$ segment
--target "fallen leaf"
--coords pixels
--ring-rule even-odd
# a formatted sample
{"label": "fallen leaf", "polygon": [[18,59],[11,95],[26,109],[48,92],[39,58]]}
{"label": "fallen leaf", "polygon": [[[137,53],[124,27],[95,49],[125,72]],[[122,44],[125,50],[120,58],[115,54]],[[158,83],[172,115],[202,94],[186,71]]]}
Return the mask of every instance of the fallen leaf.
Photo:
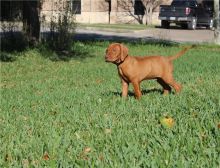
{"label": "fallen leaf", "polygon": [[39,165],[40,161],[38,160],[32,160],[31,164],[35,167],[39,167]]}
{"label": "fallen leaf", "polygon": [[104,116],[105,118],[109,118],[109,114],[105,113]]}
{"label": "fallen leaf", "polygon": [[91,148],[90,147],[86,147],[85,149],[84,147],[84,153],[87,154],[90,152],[91,152]]}
{"label": "fallen leaf", "polygon": [[48,153],[46,151],[43,156],[43,160],[49,160],[50,158]]}
{"label": "fallen leaf", "polygon": [[162,118],[160,121],[163,126],[168,128],[172,128],[173,127],[175,122],[173,118],[169,117],[165,117],[167,118]]}
{"label": "fallen leaf", "polygon": [[84,155],[80,155],[82,156],[78,157],[78,159],[83,160],[89,160],[89,157],[88,157]]}
{"label": "fallen leaf", "polygon": [[220,123],[218,123],[217,127],[220,129]]}
{"label": "fallen leaf", "polygon": [[113,131],[110,129],[105,129],[105,133],[108,134],[109,134]]}
{"label": "fallen leaf", "polygon": [[89,147],[85,147],[84,149],[80,154],[78,158],[79,159],[85,160],[89,160],[88,154],[91,152],[91,148]]}
{"label": "fallen leaf", "polygon": [[24,168],[28,168],[29,166],[29,160],[27,159],[23,159],[22,162],[22,164]]}
{"label": "fallen leaf", "polygon": [[97,79],[96,82],[98,84],[102,83],[104,81],[101,79]]}
{"label": "fallen leaf", "polygon": [[104,161],[104,157],[101,153],[101,155],[99,155],[99,159],[100,161]]}
{"label": "fallen leaf", "polygon": [[11,155],[7,154],[5,156],[5,161],[11,161],[12,159]]}
{"label": "fallen leaf", "polygon": [[198,114],[197,112],[193,112],[192,115],[193,118],[197,118]]}
{"label": "fallen leaf", "polygon": [[22,117],[24,121],[27,121],[28,119],[28,117],[26,116],[24,116]]}
{"label": "fallen leaf", "polygon": [[201,139],[204,140],[208,137],[207,136],[204,131],[203,133],[202,131],[201,135]]}

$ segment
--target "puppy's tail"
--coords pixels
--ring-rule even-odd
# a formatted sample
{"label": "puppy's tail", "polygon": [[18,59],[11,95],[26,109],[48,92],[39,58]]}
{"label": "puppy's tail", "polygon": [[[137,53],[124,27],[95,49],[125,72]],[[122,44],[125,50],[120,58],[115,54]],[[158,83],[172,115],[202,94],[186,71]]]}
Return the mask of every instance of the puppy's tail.
{"label": "puppy's tail", "polygon": [[191,45],[193,46],[186,47],[178,53],[176,55],[168,57],[168,58],[170,61],[174,60],[178,58],[184,54],[186,54],[184,53],[190,49],[195,47],[195,45]]}

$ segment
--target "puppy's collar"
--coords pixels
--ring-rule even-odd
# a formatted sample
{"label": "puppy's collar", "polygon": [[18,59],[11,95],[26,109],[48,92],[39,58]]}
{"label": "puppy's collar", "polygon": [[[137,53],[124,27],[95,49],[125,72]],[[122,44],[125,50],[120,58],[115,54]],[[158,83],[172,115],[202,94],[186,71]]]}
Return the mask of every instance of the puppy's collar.
{"label": "puppy's collar", "polygon": [[118,66],[121,65],[126,59],[128,56],[128,54],[124,59],[122,62],[121,59],[119,63],[118,64],[116,60],[115,64]]}

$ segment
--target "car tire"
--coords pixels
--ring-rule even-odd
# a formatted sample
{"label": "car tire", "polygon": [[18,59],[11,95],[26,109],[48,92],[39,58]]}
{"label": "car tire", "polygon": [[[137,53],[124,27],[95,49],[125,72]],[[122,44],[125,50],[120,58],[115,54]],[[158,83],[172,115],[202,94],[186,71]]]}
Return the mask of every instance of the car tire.
{"label": "car tire", "polygon": [[185,23],[182,23],[181,26],[182,29],[187,29],[188,27],[189,26]]}
{"label": "car tire", "polygon": [[195,30],[197,25],[197,21],[196,17],[193,17],[191,21],[189,22],[188,23],[188,29],[193,30]]}
{"label": "car tire", "polygon": [[162,28],[169,29],[170,25],[170,23],[168,21],[164,20],[162,20],[161,23]]}
{"label": "car tire", "polygon": [[211,18],[209,21],[208,26],[207,24],[207,29],[211,29],[212,30],[214,26],[214,20]]}

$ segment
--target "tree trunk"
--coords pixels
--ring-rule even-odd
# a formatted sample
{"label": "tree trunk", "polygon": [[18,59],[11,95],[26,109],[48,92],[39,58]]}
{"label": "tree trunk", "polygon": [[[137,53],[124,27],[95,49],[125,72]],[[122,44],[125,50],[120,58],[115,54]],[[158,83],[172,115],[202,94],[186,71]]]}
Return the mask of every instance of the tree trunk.
{"label": "tree trunk", "polygon": [[152,5],[149,9],[149,14],[148,15],[149,19],[148,20],[148,25],[152,25],[152,21],[153,13],[153,7]]}
{"label": "tree trunk", "polygon": [[148,18],[148,14],[146,10],[142,18],[142,24],[146,24],[147,26],[147,24],[148,20],[147,22]]}
{"label": "tree trunk", "polygon": [[40,29],[39,12],[39,3],[41,3],[37,0],[33,0],[31,1],[23,1],[23,30],[27,36],[28,40],[29,41],[31,45],[35,45],[39,40],[40,33]]}
{"label": "tree trunk", "polygon": [[216,44],[220,45],[220,27],[219,23],[220,25],[219,20],[219,0],[214,0],[214,25],[215,29],[214,36],[215,39],[214,40]]}
{"label": "tree trunk", "polygon": [[147,3],[149,4],[145,4],[145,13],[146,21],[144,23],[147,25],[152,25],[152,21],[153,11],[153,4],[149,2]]}

